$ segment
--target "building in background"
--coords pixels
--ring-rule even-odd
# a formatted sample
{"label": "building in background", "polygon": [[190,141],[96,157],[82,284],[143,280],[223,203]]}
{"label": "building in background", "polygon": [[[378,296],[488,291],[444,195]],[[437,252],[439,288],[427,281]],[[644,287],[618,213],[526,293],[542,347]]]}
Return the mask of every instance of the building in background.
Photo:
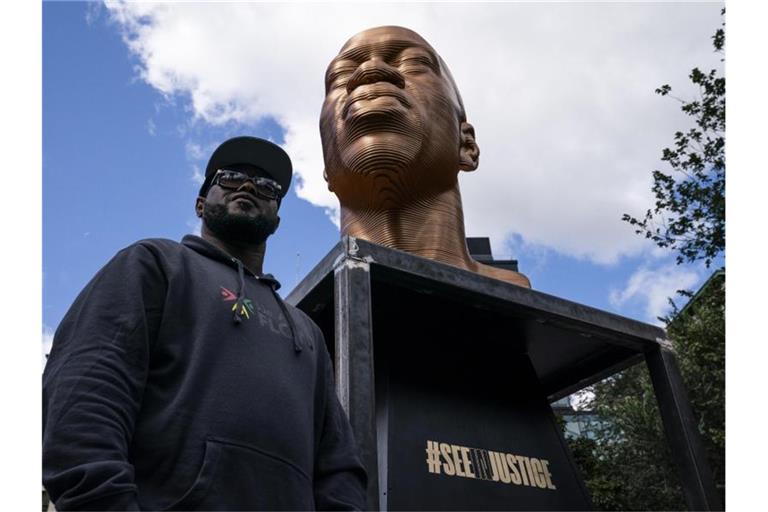
{"label": "building in background", "polygon": [[503,269],[519,272],[517,260],[496,260],[492,257],[490,242],[488,237],[467,237],[466,240],[469,252],[472,258],[481,263]]}
{"label": "building in background", "polygon": [[604,425],[604,421],[591,409],[580,409],[573,406],[572,401],[573,395],[560,399],[550,404],[556,416],[562,419],[563,423],[563,431],[566,438],[575,439],[582,437],[592,439],[596,439],[598,430]]}

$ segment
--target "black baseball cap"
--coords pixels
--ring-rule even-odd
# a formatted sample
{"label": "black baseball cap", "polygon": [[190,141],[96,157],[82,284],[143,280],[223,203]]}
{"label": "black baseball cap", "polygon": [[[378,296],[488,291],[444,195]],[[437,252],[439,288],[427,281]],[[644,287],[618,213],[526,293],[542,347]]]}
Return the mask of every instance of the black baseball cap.
{"label": "black baseball cap", "polygon": [[218,146],[211,156],[207,165],[205,173],[205,180],[200,190],[200,196],[204,196],[207,192],[214,174],[220,169],[225,169],[228,165],[243,164],[249,164],[258,167],[264,171],[281,186],[281,197],[285,196],[290,185],[292,174],[292,163],[286,152],[276,144],[263,139],[251,136],[240,136],[227,140]]}

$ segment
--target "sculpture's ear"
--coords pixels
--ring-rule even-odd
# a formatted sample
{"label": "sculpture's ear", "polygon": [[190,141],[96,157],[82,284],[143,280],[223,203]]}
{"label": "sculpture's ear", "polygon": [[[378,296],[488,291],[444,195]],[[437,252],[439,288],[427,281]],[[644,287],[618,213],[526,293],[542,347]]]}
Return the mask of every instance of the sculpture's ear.
{"label": "sculpture's ear", "polygon": [[329,191],[333,192],[333,190],[329,181],[328,176],[327,170],[328,169],[324,168],[323,173],[323,177],[327,184],[328,188]]}
{"label": "sculpture's ear", "polygon": [[461,140],[459,156],[460,156],[460,163],[459,168],[463,171],[473,171],[477,169],[479,162],[479,157],[480,151],[475,139],[475,133],[474,128],[469,122],[462,122],[460,126],[460,134]]}

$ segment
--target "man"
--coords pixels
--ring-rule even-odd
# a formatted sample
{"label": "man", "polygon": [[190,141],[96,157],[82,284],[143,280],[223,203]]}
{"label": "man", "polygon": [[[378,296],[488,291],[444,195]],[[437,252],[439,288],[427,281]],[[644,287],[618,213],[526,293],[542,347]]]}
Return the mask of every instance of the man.
{"label": "man", "polygon": [[365,477],[347,419],[334,392],[330,359],[319,328],[300,311],[284,303],[276,292],[279,283],[262,269],[267,239],[279,225],[278,209],[291,181],[291,161],[282,149],[266,140],[241,136],[224,142],[211,156],[195,209],[202,222],[202,237],[186,236],[181,243],[158,239],[143,240],[119,252],[82,291],[59,326],[43,378],[43,482],[58,510],[260,510],[365,509]]}
{"label": "man", "polygon": [[480,159],[473,126],[467,122],[462,101],[448,68],[432,47],[415,32],[401,27],[386,26],[366,30],[352,37],[328,66],[326,74],[326,97],[322,107],[320,129],[324,153],[326,181],[341,203],[341,233],[357,237],[530,288],[530,281],[520,273],[481,264],[471,258],[466,245],[461,200],[458,184],[458,171],[475,171]]}

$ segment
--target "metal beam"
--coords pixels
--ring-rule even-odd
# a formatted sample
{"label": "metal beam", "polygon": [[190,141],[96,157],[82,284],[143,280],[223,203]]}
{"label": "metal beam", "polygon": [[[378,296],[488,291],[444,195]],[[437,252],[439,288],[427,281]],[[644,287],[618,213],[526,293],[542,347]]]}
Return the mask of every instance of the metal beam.
{"label": "metal beam", "polygon": [[368,510],[379,510],[379,496],[376,425],[375,410],[375,387],[372,328],[370,270],[367,262],[350,257],[345,257],[336,262],[334,270],[335,350],[335,363],[336,389],[342,406],[347,413],[368,475]]}
{"label": "metal beam", "polygon": [[656,396],[667,439],[670,445],[673,458],[678,470],[688,510],[723,510],[701,440],[695,419],[688,400],[686,390],[673,353],[670,349],[663,346],[646,353],[646,361]]}

